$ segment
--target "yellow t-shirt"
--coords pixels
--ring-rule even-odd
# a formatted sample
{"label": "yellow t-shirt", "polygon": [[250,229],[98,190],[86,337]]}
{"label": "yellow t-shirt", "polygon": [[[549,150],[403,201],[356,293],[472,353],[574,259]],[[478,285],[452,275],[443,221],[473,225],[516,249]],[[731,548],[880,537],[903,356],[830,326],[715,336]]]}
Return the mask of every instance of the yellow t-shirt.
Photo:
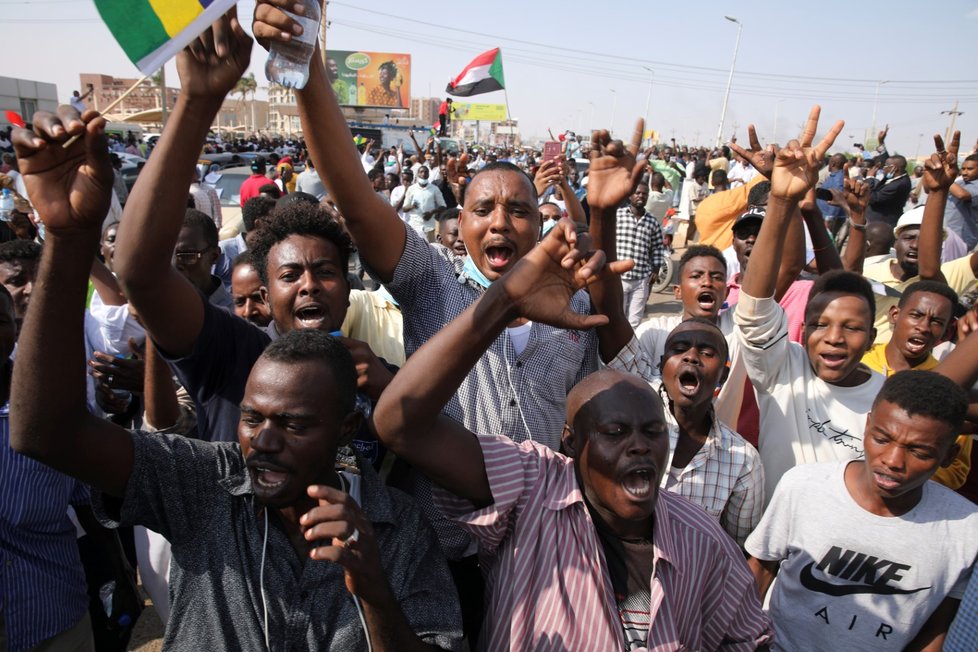
{"label": "yellow t-shirt", "polygon": [[[965,482],[970,471],[970,461],[972,446],[972,438],[968,435],[959,435],[956,442],[959,446],[959,453],[948,467],[940,467],[933,477],[933,480],[953,490],[960,488]],[[862,362],[874,370],[888,377],[894,373],[888,366],[885,354],[885,344],[878,344],[873,345],[864,355]],[[913,368],[917,370],[932,370],[938,366],[938,360],[931,355],[924,362]]]}
{"label": "yellow t-shirt", "polygon": [[351,290],[349,299],[350,303],[345,319],[340,329],[344,336],[366,342],[375,355],[398,367],[403,366],[405,359],[403,340],[403,318],[400,310],[378,293],[359,290]]}
{"label": "yellow t-shirt", "polygon": [[721,250],[731,246],[733,241],[732,228],[735,220],[747,210],[749,190],[762,181],[766,180],[762,175],[758,174],[747,184],[725,191],[713,194],[704,199],[697,207],[695,217],[697,230],[699,234],[699,244],[712,245]]}
{"label": "yellow t-shirt", "polygon": [[[948,262],[941,266],[941,270],[947,281],[948,286],[959,294],[969,291],[976,284],[976,278],[971,266],[971,254]],[[921,280],[919,276],[915,276],[903,281],[895,279],[890,269],[890,264],[895,258],[888,258],[882,261],[865,267],[862,275],[872,281],[876,281],[901,293],[912,283]],[[899,302],[899,297],[876,295],[876,316],[875,325],[877,332],[875,342],[883,344],[889,341],[892,336],[892,330],[888,317],[890,308]]]}

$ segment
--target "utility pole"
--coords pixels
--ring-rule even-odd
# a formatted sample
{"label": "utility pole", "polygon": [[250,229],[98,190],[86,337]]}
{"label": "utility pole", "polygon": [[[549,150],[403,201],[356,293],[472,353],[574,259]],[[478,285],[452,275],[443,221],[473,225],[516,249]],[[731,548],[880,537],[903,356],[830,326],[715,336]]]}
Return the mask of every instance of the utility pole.
{"label": "utility pole", "polygon": [[954,130],[956,119],[956,117],[964,113],[958,110],[959,102],[956,100],[952,109],[948,111],[942,111],[941,114],[950,116],[950,122],[944,138],[945,143],[949,143]]}
{"label": "utility pole", "polygon": [[727,82],[717,134],[714,147],[719,147],[721,139],[727,106],[734,73],[743,24],[738,19],[728,16],[724,16],[725,20],[737,24],[737,33],[735,45],[730,71]]}
{"label": "utility pole", "polygon": [[161,98],[161,123],[163,127],[165,127],[168,117],[166,83],[165,72],[165,65],[159,69],[159,79]]}

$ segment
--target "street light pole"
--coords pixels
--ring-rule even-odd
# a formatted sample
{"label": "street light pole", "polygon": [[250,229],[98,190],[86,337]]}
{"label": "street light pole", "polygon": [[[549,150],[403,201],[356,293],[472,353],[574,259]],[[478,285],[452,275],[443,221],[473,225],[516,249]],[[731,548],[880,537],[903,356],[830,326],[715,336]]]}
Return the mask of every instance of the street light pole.
{"label": "street light pole", "polygon": [[[642,67],[650,73],[649,86],[644,116],[645,120],[645,128],[649,129],[649,115],[654,77],[654,70],[647,66]],[[649,145],[651,145],[651,129],[650,131]],[[644,139],[644,132],[643,137]]]}
{"label": "street light pole", "polygon": [[784,100],[785,99],[779,99],[776,103],[776,107],[774,119],[774,127],[773,131],[772,140],[775,144],[779,142],[777,137],[780,107]]}
{"label": "street light pole", "polygon": [[737,34],[734,52],[723,102],[719,125],[715,143],[715,148],[720,145],[729,96],[740,42],[742,27],[742,23],[735,18],[728,16],[724,16],[725,20],[738,24]]}
{"label": "street light pole", "polygon": [[877,82],[875,90],[873,110],[871,124],[871,132],[870,137],[876,134],[877,130],[876,125],[878,102],[880,87],[884,84],[889,83],[888,80],[882,80]]}
{"label": "street light pole", "polygon": [[617,94],[615,89],[609,89],[613,95],[613,109],[611,118],[611,122],[609,132],[612,138],[614,137],[614,126],[617,104]]}

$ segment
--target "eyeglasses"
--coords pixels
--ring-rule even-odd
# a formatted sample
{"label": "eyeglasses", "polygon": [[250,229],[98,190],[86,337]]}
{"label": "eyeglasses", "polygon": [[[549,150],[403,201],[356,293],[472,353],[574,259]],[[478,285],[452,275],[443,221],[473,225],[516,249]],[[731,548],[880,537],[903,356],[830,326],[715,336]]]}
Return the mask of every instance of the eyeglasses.
{"label": "eyeglasses", "polygon": [[192,265],[200,260],[203,255],[210,248],[206,248],[198,251],[180,251],[174,252],[173,258],[174,262],[187,266]]}

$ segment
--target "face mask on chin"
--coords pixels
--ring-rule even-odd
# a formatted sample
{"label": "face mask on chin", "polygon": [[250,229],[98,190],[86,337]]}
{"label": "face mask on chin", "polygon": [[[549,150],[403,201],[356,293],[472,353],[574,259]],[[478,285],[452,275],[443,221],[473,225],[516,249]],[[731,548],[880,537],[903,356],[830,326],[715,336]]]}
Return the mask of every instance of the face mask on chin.
{"label": "face mask on chin", "polygon": [[429,181],[429,179],[425,178],[418,178],[417,182],[419,186],[424,187],[428,185]]}

